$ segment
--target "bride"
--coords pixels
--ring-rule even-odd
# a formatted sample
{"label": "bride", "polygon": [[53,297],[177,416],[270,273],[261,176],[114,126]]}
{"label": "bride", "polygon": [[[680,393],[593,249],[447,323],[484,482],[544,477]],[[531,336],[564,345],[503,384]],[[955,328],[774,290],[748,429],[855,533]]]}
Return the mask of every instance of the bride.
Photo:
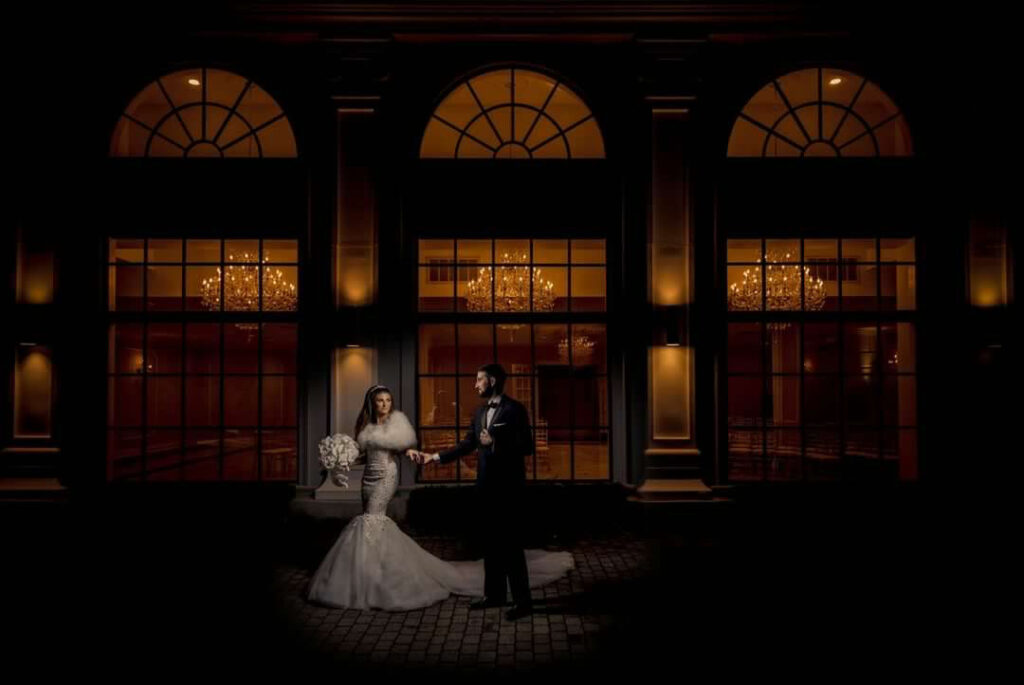
{"label": "bride", "polygon": [[[387,387],[375,384],[367,391],[355,431],[365,466],[361,489],[363,514],[355,518],[345,527],[311,579],[307,600],[334,607],[365,609],[407,610],[425,607],[447,598],[450,594],[480,596],[484,594],[484,561],[447,562],[427,552],[386,516],[387,505],[397,489],[399,456],[415,454],[416,434],[406,416],[393,408],[392,395]],[[540,586],[564,576],[574,565],[571,553],[527,549],[526,556],[531,588]]]}

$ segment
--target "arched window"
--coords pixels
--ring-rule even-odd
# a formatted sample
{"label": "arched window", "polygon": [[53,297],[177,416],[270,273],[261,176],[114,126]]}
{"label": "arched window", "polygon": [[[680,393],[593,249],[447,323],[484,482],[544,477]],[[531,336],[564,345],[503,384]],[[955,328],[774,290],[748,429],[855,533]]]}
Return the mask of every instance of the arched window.
{"label": "arched window", "polygon": [[531,70],[512,68],[490,71],[468,79],[457,86],[448,94],[433,113],[424,133],[420,149],[420,158],[485,158],[508,159],[569,158],[605,158],[603,138],[592,112],[578,95],[558,80]]}
{"label": "arched window", "polygon": [[873,83],[858,75],[841,70],[819,67],[792,72],[769,82],[748,101],[734,123],[728,146],[728,157],[854,157],[909,156],[913,154],[911,137],[905,118],[889,96]]}
{"label": "arched window", "polygon": [[224,70],[201,68],[178,71],[159,78],[137,94],[121,116],[111,140],[110,157],[233,157],[238,158],[297,157],[296,144],[290,124],[280,106],[266,91],[249,79]]}

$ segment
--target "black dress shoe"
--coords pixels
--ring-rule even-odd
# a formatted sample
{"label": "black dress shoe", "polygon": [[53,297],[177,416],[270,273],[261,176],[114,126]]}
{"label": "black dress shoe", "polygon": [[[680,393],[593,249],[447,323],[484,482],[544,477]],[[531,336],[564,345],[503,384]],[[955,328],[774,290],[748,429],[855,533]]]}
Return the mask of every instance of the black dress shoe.
{"label": "black dress shoe", "polygon": [[512,606],[505,614],[506,619],[510,621],[514,621],[532,614],[533,613],[533,609],[531,605],[524,605],[518,604]]}
{"label": "black dress shoe", "polygon": [[492,600],[487,597],[485,597],[472,601],[469,605],[469,610],[477,610],[494,607],[502,607],[505,603],[500,601]]}

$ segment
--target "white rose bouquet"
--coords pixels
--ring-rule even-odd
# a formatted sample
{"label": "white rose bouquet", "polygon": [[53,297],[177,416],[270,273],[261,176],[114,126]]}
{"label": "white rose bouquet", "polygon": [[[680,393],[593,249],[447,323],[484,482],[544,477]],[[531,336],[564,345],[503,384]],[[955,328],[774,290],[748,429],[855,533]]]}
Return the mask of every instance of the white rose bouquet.
{"label": "white rose bouquet", "polygon": [[344,487],[348,487],[348,479],[344,472],[348,471],[359,455],[359,446],[353,438],[346,434],[338,433],[323,438],[319,444],[320,463],[328,472],[334,483]]}

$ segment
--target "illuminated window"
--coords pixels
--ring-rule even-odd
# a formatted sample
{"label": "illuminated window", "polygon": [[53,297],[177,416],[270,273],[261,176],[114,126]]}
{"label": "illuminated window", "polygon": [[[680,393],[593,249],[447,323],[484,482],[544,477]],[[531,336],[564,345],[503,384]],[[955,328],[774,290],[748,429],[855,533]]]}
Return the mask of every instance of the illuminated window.
{"label": "illuminated window", "polygon": [[[473,388],[478,367],[496,360],[509,374],[505,392],[526,405],[535,434],[536,454],[527,463],[528,476],[538,480],[605,480],[610,477],[609,454],[605,241],[600,239],[546,240],[482,240],[426,239],[420,241],[420,311],[418,371],[418,423],[423,449],[440,452],[453,446],[464,435],[481,400]],[[449,465],[422,469],[420,480],[458,481],[475,479],[475,455]],[[548,314],[582,312],[570,321],[552,320]],[[448,278],[433,278],[431,270],[447,269]],[[467,281],[461,278],[463,267],[470,272]]]}
{"label": "illuminated window", "polygon": [[602,134],[591,111],[576,93],[558,80],[534,71],[514,68],[490,71],[468,79],[457,86],[447,95],[433,113],[424,133],[420,149],[420,158],[481,158],[486,159],[605,158]]}
{"label": "illuminated window", "polygon": [[137,94],[124,111],[111,138],[110,157],[256,158],[269,157],[297,157],[296,146],[290,123],[274,98],[252,81],[236,74],[218,69],[197,68],[179,71],[159,78]]}
{"label": "illuminated window", "polygon": [[[298,344],[297,307],[298,249],[296,240],[144,239],[116,239],[109,241],[111,278],[108,377],[108,479],[113,480],[295,480],[297,476],[297,364]],[[132,288],[122,287],[125,274],[130,274]]]}
{"label": "illuminated window", "polygon": [[729,480],[835,480],[853,474],[888,479],[912,480],[917,477],[916,326],[916,263],[914,238],[748,238],[727,240],[727,327],[726,382]]}
{"label": "illuminated window", "polygon": [[813,68],[793,72],[778,78],[766,85],[749,100],[734,123],[728,146],[728,157],[850,157],[911,156],[913,151],[909,129],[904,116],[889,96],[873,83],[853,73],[831,68]]}

